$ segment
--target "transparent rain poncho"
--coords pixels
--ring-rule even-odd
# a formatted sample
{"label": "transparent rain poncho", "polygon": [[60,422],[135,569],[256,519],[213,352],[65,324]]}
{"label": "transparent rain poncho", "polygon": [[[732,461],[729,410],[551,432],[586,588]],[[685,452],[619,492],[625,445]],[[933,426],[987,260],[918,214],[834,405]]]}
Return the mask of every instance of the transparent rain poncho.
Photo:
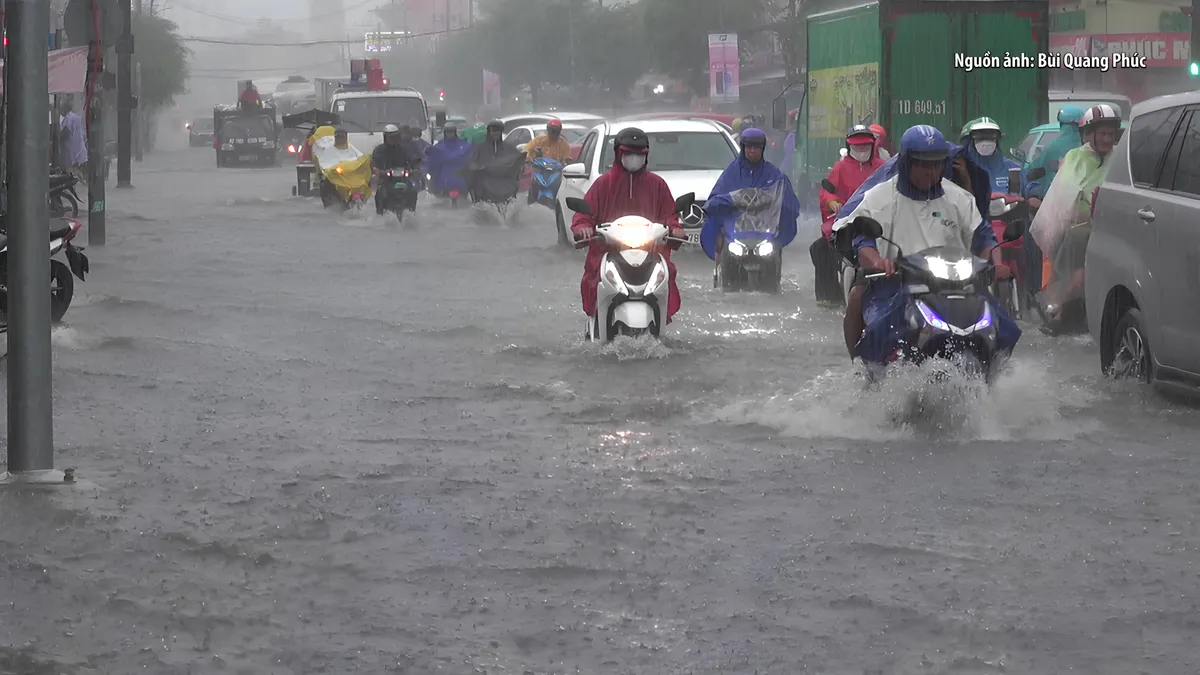
{"label": "transparent rain poncho", "polygon": [[766,188],[744,188],[730,192],[729,197],[734,212],[731,218],[734,232],[745,233],[754,232],[768,234],[776,234],[779,229],[787,184],[780,181]]}
{"label": "transparent rain poncho", "polygon": [[1105,178],[1110,162],[1105,162],[1088,143],[1067,153],[1031,225],[1030,232],[1047,259],[1051,261],[1052,273],[1046,285],[1045,302],[1060,306],[1081,296],[1082,287],[1077,280],[1073,282],[1074,273],[1084,268],[1087,245],[1091,230],[1091,211],[1098,188]]}

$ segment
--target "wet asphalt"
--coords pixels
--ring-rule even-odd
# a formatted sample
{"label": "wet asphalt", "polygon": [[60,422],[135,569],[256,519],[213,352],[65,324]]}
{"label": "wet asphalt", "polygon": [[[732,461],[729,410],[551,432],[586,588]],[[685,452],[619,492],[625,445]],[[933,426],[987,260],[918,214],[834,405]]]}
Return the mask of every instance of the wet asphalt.
{"label": "wet asphalt", "polygon": [[1196,410],[1129,385],[1103,380],[1090,338],[1048,339],[1029,328],[1010,371],[991,391],[960,381],[932,391],[922,378],[900,373],[878,392],[866,393],[840,342],[840,316],[815,306],[805,241],[788,250],[783,295],[726,295],[712,288],[712,266],[699,254],[678,253],[684,307],[663,343],[624,340],[603,348],[582,344],[578,289],[583,254],[556,249],[549,211],[535,207],[506,222],[424,203],[412,228],[369,214],[336,215],[290,193],[292,169],[217,169],[209,149],[157,153],[135,167],[134,190],[110,192],[108,247],[88,249],[93,269],[53,340],[57,462],[98,486],[45,492],[0,491],[0,674],[596,673],[629,674],[1160,674],[1197,672],[1200,628],[1200,466]]}

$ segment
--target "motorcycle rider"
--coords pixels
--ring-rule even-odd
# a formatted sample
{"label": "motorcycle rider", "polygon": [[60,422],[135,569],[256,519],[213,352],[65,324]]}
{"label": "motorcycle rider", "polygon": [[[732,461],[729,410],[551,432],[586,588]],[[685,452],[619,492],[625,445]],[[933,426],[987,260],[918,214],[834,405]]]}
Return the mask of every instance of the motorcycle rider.
{"label": "motorcycle rider", "polygon": [[886,130],[880,124],[871,124],[869,128],[876,140],[877,155],[880,159],[885,161],[891,157],[891,153],[887,148],[887,137]]}
{"label": "motorcycle rider", "polygon": [[855,192],[884,162],[876,151],[878,142],[875,132],[861,124],[856,124],[849,129],[845,137],[848,155],[836,161],[827,179],[837,191],[829,192],[823,185],[819,197],[822,216],[821,237],[810,246],[810,256],[814,265],[817,300],[823,304],[839,306],[845,302],[840,277],[840,258],[831,241],[833,225],[840,208]]}
{"label": "motorcycle rider", "polygon": [[[994,261],[996,279],[1007,279],[1012,272],[1001,263],[1001,251],[990,223],[981,217],[974,195],[942,176],[952,147],[935,127],[919,124],[905,131],[901,138],[897,160],[898,172],[894,177],[867,190],[857,208],[834,223],[835,233],[861,216],[882,223],[884,234],[908,254],[939,245],[962,246],[976,255]],[[903,322],[905,289],[893,278],[857,284],[850,293],[843,325],[846,345],[852,357],[865,353],[877,355],[894,347],[894,328]],[[858,268],[879,270],[890,276],[895,273],[895,261],[881,253],[876,240],[858,236],[854,241]],[[1020,330],[993,299],[992,311],[998,322],[997,352],[1011,350],[1020,336]],[[896,248],[889,243],[886,250]]]}
{"label": "motorcycle rider", "polygon": [[[595,237],[595,227],[599,224],[611,222],[623,216],[636,215],[667,226],[671,238],[684,239],[686,234],[679,224],[671,191],[663,179],[646,168],[650,149],[649,137],[639,128],[627,127],[616,134],[613,140],[613,162],[610,169],[596,179],[584,198],[592,214],[575,213],[571,228],[577,242]],[[593,240],[588,250],[581,282],[582,309],[589,318],[596,310],[600,263],[606,250],[603,241]],[[667,324],[680,307],[681,299],[676,281],[676,267],[670,260],[670,251],[679,249],[678,241],[668,243],[667,249],[662,252],[667,261],[669,273],[669,292],[667,312]]]}
{"label": "motorcycle rider", "polygon": [[800,205],[789,179],[775,166],[764,158],[767,141],[766,133],[756,128],[746,128],[740,136],[741,153],[724,171],[715,184],[705,206],[707,216],[701,234],[701,246],[713,261],[724,248],[724,229],[728,220],[734,215],[731,200],[727,198],[731,192],[747,188],[771,189],[783,183],[783,202],[775,245],[780,249],[786,247],[795,237]]}
{"label": "motorcycle rider", "polygon": [[457,127],[454,123],[447,123],[443,129],[443,139],[425,152],[424,171],[431,176],[431,189],[436,194],[447,194],[451,189],[466,190],[466,181],[458,175],[459,170],[466,164],[473,147],[470,142],[459,138]]}
{"label": "motorcycle rider", "polygon": [[1001,128],[991,117],[980,117],[965,124],[960,132],[961,142],[966,148],[971,159],[988,173],[991,192],[1007,194],[1020,194],[1020,185],[1010,185],[1008,172],[1012,169],[1021,169],[1021,165],[1012,159],[1005,158],[999,150],[999,142],[1002,137]]}
{"label": "motorcycle rider", "polygon": [[1030,174],[1040,169],[1045,173],[1029,182],[1028,202],[1032,208],[1037,208],[1047,192],[1066,154],[1083,144],[1079,122],[1086,110],[1079,106],[1069,105],[1061,108],[1056,116],[1060,126],[1059,135],[1042,150],[1030,165]]}
{"label": "motorcycle rider", "polygon": [[[383,130],[383,143],[375,147],[371,155],[371,165],[373,172],[377,179],[382,173],[392,169],[417,169],[423,157],[416,152],[411,143],[411,138],[405,138],[405,131],[393,124],[386,124]],[[388,188],[381,182],[375,196],[375,203],[377,214],[383,215],[384,211],[384,198]]]}
{"label": "motorcycle rider", "polygon": [[[500,185],[504,185],[504,191],[510,198],[515,196],[518,191],[524,156],[513,147],[504,143],[502,139],[505,124],[499,120],[493,120],[486,125],[486,135],[482,142],[474,146],[467,168],[469,176],[468,180],[473,201],[487,201],[500,198],[499,189]],[[484,187],[492,187],[497,194],[485,194]],[[489,170],[498,175],[491,176],[494,180],[489,183],[487,174]],[[510,168],[508,159],[510,155],[514,158]],[[511,177],[511,193],[507,190]],[[482,199],[488,196],[492,199]]]}
{"label": "motorcycle rider", "polygon": [[527,161],[532,161],[539,156],[546,157],[565,164],[572,159],[572,151],[569,143],[561,137],[562,131],[562,121],[553,119],[547,122],[546,133],[537,137],[527,144],[525,149]]}
{"label": "motorcycle rider", "polygon": [[1106,162],[1120,133],[1121,117],[1119,110],[1107,104],[1099,104],[1088,109],[1078,123],[1087,142],[1065,154],[1054,181],[1050,186],[1033,222],[1031,231],[1039,246],[1053,262],[1053,279],[1035,306],[1047,327],[1056,325],[1065,303],[1081,297],[1084,289],[1084,262],[1091,229],[1091,211],[1095,196],[1111,165]]}

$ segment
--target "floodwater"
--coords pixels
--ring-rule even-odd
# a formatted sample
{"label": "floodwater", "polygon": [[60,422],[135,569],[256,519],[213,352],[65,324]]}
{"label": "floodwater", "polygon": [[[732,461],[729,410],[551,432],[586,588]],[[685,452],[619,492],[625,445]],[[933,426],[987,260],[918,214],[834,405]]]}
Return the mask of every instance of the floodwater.
{"label": "floodwater", "polygon": [[925,412],[911,406],[924,381],[900,372],[879,391],[867,394],[840,341],[840,317],[813,304],[806,240],[789,249],[783,295],[726,295],[712,288],[711,265],[700,255],[677,254],[684,304],[664,343],[622,340],[602,348],[583,344],[578,289],[583,254],[557,249],[549,211],[534,207],[506,225],[424,205],[413,227],[396,227],[388,217],[326,214],[315,201],[289,197],[292,169],[216,169],[209,149],[154,154],[136,166],[133,191],[110,191],[109,246],[90,250],[92,271],[54,338],[57,461],[99,488],[0,492],[0,673],[39,674],[588,673],[639,674],[1196,673],[1200,486],[1194,410],[1100,376],[1095,349],[1087,338],[1052,340],[1028,329],[1008,375],[990,392],[963,383],[924,393]]}

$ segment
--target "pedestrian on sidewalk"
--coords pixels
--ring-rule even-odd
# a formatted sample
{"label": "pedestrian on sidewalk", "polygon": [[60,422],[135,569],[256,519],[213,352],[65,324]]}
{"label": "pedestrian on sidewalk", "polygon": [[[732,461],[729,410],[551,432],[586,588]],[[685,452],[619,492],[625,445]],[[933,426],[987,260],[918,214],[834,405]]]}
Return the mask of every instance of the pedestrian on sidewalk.
{"label": "pedestrian on sidewalk", "polygon": [[59,162],[61,167],[81,180],[84,178],[88,159],[88,153],[86,133],[86,126],[81,116],[73,111],[73,107],[70,99],[63,99],[59,109],[61,115],[59,137]]}

